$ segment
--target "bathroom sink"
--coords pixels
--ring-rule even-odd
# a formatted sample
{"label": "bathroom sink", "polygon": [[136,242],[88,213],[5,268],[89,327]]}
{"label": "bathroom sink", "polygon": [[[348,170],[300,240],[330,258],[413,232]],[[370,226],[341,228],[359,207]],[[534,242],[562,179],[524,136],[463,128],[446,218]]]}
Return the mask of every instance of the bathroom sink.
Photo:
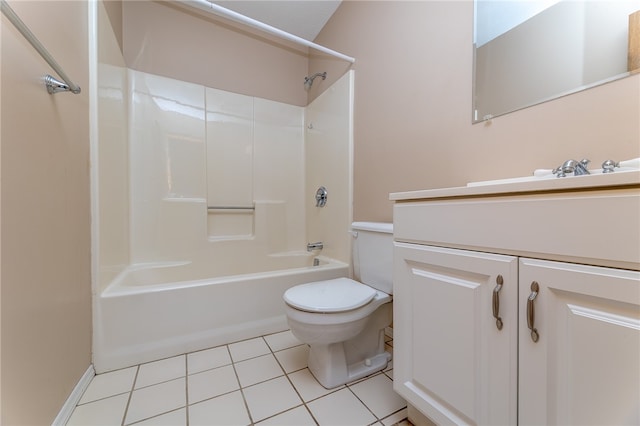
{"label": "bathroom sink", "polygon": [[612,175],[636,171],[640,170],[638,167],[617,167],[614,172],[604,174],[602,169],[589,170],[590,174],[586,175],[580,175],[576,176],[572,175],[568,175],[564,177],[558,177],[551,172],[551,170],[536,170],[533,175],[511,178],[472,182],[467,183],[467,187],[494,185],[528,182],[534,182],[553,179],[555,180],[576,179],[589,179],[590,177],[602,175]]}

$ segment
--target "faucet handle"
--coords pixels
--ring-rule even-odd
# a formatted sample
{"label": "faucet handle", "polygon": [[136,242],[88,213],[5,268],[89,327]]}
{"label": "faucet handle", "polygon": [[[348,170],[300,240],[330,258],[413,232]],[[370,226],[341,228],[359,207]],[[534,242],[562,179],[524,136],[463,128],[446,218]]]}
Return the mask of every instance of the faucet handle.
{"label": "faucet handle", "polygon": [[619,163],[617,163],[611,160],[607,160],[602,163],[602,173],[613,173],[615,168],[615,167],[619,167]]}
{"label": "faucet handle", "polygon": [[564,171],[563,170],[562,166],[558,166],[552,170],[552,174],[557,175],[555,176],[559,178],[561,177],[565,177],[566,175]]}
{"label": "faucet handle", "polygon": [[575,165],[574,172],[574,176],[583,175],[588,175],[591,173],[588,169],[588,165],[591,161],[587,159],[583,159]]}

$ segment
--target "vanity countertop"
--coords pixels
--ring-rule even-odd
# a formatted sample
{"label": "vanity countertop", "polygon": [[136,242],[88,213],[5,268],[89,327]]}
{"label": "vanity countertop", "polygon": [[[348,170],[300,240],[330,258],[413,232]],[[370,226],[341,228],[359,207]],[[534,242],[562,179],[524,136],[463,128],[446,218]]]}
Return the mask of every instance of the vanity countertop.
{"label": "vanity countertop", "polygon": [[493,196],[536,193],[545,192],[557,192],[608,189],[614,187],[640,187],[640,170],[583,176],[570,176],[562,178],[542,179],[523,182],[512,182],[483,185],[445,188],[391,193],[389,199],[396,202],[424,200],[444,198],[455,198]]}

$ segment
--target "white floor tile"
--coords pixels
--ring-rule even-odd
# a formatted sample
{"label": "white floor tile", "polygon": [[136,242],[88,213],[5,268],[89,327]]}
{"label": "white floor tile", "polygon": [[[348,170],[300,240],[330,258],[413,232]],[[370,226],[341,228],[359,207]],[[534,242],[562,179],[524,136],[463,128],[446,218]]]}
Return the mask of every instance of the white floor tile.
{"label": "white floor tile", "polygon": [[264,336],[264,338],[269,346],[273,352],[275,352],[302,344],[302,342],[295,337],[290,330],[270,335]]}
{"label": "white floor tile", "polygon": [[192,374],[219,367],[231,364],[231,360],[227,346],[221,346],[215,348],[189,353],[187,356],[188,374]]}
{"label": "white floor tile", "polygon": [[379,374],[349,387],[362,402],[379,418],[383,418],[405,407],[406,403],[402,398],[393,391],[393,381],[383,374]]}
{"label": "white floor tile", "polygon": [[233,366],[229,365],[188,376],[188,396],[189,404],[191,404],[240,389]]}
{"label": "white floor tile", "polygon": [[228,345],[233,362],[237,362],[262,355],[269,354],[270,350],[268,346],[262,337],[239,342]]}
{"label": "white floor tile", "polygon": [[270,354],[235,363],[235,367],[241,386],[245,387],[277,377],[284,375],[284,372],[272,354]]}
{"label": "white floor tile", "polygon": [[182,377],[186,376],[185,359],[184,355],[174,357],[140,365],[135,385],[136,389],[160,383]]}
{"label": "white floor tile", "polygon": [[284,377],[280,377],[243,389],[243,392],[252,417],[253,421],[257,422],[266,418],[293,408],[301,404],[302,402],[288,380]]}
{"label": "white floor tile", "polygon": [[67,423],[68,426],[109,425],[121,425],[129,397],[128,393],[115,396],[81,405],[76,407]]}
{"label": "white floor tile", "polygon": [[371,424],[377,420],[375,416],[358,400],[350,390],[346,388],[313,401],[307,404],[312,414],[321,426],[333,426],[337,425],[346,426],[359,426]]}
{"label": "white floor tile", "polygon": [[274,353],[276,357],[286,372],[288,373],[306,368],[307,366],[309,350],[309,346],[303,344],[298,346],[297,346]]}
{"label": "white floor tile", "polygon": [[131,391],[133,386],[133,382],[135,378],[137,367],[133,367],[101,374],[94,376],[92,380],[78,403],[82,404],[104,398]]}
{"label": "white floor tile", "polygon": [[182,378],[135,390],[131,395],[131,399],[124,424],[128,424],[169,412],[182,407],[186,406],[186,401],[185,378]]}
{"label": "white floor tile", "polygon": [[392,426],[407,418],[408,414],[408,410],[406,408],[394,414],[383,419],[382,422],[384,426]]}
{"label": "white floor tile", "polygon": [[261,426],[315,426],[316,424],[309,412],[303,405],[275,416],[258,423],[257,424]]}
{"label": "white floor tile", "polygon": [[[393,366],[391,362],[382,374],[363,379],[351,385],[328,390],[321,386],[307,368],[308,346],[300,343],[289,330],[262,337],[170,358],[95,376],[85,392],[68,422],[69,426],[116,425],[125,424],[185,426],[188,420],[190,425],[247,425],[258,422],[262,425],[313,425],[317,421],[321,426],[366,425],[390,426],[406,418],[406,403],[392,390]],[[300,397],[308,404],[303,406]]]}
{"label": "white floor tile", "polygon": [[251,422],[244,403],[240,390],[232,393],[228,394],[189,406],[189,422],[190,426],[209,426],[213,425],[236,426],[245,426],[250,424]]}
{"label": "white floor tile", "polygon": [[345,387],[344,386],[334,389],[329,390],[325,388],[319,383],[308,369],[304,369],[290,374],[288,376],[294,385],[298,392],[305,402],[307,402],[335,391]]}
{"label": "white floor tile", "polygon": [[187,426],[186,411],[186,407],[180,409],[136,423],[135,422],[135,426],[145,425],[148,426]]}

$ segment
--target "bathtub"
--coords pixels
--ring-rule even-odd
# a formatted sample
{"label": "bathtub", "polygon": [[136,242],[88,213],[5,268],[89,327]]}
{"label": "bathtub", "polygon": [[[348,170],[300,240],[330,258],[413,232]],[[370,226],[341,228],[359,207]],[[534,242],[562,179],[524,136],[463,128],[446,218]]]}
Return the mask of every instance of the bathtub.
{"label": "bathtub", "polygon": [[269,256],[267,263],[259,265],[261,272],[239,274],[232,265],[226,270],[211,270],[211,265],[206,262],[180,261],[132,265],[113,280],[103,292],[94,298],[94,369],[99,373],[233,342],[287,329],[282,295],[288,288],[302,283],[348,276],[349,264],[322,257],[318,266],[312,266],[313,258],[306,253],[302,254]]}

